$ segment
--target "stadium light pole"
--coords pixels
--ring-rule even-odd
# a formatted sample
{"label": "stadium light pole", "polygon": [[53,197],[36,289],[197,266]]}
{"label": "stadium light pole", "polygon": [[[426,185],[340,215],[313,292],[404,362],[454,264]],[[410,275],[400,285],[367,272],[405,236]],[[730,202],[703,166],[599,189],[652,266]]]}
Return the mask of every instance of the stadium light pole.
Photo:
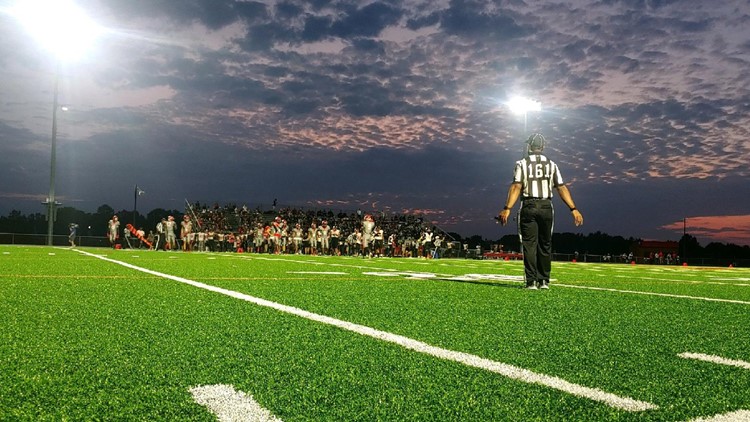
{"label": "stadium light pole", "polygon": [[137,227],[137,222],[136,218],[137,214],[137,200],[140,195],[142,195],[146,193],[144,190],[140,189],[138,185],[136,183],[134,191],[134,197],[133,218],[133,223],[132,223],[134,227]]}
{"label": "stadium light pole", "polygon": [[52,246],[53,242],[54,222],[56,218],[56,207],[61,204],[56,201],[55,192],[56,161],[57,125],[57,114],[59,106],[59,84],[61,77],[63,63],[77,58],[83,55],[90,45],[98,36],[101,30],[82,10],[69,0],[17,0],[10,10],[10,14],[18,20],[38,43],[55,56],[57,63],[54,81],[52,123],[49,195],[44,203],[47,207],[47,245]]}
{"label": "stadium light pole", "polygon": [[62,204],[57,201],[55,197],[56,154],[57,128],[57,116],[59,92],[59,82],[61,71],[61,62],[58,61],[57,69],[55,75],[53,99],[52,124],[51,147],[50,172],[49,193],[45,203],[47,207],[47,245],[52,246],[53,242],[54,223],[56,219],[56,211],[58,206]]}
{"label": "stadium light pole", "polygon": [[506,104],[509,108],[513,114],[519,115],[523,115],[524,119],[524,137],[527,133],[527,129],[528,113],[532,111],[541,111],[541,103],[538,101],[523,97],[512,97]]}

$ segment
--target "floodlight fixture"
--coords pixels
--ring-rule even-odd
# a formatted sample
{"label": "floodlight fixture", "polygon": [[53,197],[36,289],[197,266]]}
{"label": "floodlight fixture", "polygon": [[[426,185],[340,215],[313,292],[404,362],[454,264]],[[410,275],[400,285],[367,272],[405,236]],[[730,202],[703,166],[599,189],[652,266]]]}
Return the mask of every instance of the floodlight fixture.
{"label": "floodlight fixture", "polygon": [[11,13],[27,30],[36,41],[60,60],[66,61],[80,58],[103,32],[103,28],[90,19],[84,11],[70,0],[17,0],[15,4],[11,9]]}
{"label": "floodlight fixture", "polygon": [[535,100],[523,97],[512,97],[506,104],[514,114],[521,115],[526,114],[531,111],[541,111],[541,103]]}
{"label": "floodlight fixture", "polygon": [[528,113],[532,111],[541,111],[541,102],[531,99],[524,97],[517,96],[510,99],[506,104],[510,108],[511,112],[517,115],[522,115],[524,118],[524,136],[527,131],[527,127]]}

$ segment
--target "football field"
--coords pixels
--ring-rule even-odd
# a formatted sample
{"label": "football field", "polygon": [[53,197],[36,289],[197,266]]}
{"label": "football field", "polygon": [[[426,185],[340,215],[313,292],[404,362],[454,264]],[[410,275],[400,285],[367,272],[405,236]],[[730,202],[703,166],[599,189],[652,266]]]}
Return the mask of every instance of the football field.
{"label": "football field", "polygon": [[0,421],[120,420],[451,421],[750,421],[750,271],[746,269],[554,262],[551,290],[523,290],[521,261],[441,260],[163,252],[90,248],[58,248],[0,245]]}

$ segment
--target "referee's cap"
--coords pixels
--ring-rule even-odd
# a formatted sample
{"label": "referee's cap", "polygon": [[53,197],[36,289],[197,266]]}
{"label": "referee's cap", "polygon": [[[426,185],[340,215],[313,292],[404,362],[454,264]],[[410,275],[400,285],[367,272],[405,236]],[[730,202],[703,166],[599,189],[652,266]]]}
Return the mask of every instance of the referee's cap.
{"label": "referee's cap", "polygon": [[526,142],[530,151],[540,151],[544,149],[546,141],[545,137],[539,133],[535,133],[528,138]]}

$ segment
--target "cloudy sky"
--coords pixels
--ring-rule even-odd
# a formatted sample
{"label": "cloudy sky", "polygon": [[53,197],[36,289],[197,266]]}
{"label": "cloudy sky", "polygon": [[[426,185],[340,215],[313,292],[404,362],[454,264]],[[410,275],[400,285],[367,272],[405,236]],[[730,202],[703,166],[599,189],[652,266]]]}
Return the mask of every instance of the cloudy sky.
{"label": "cloudy sky", "polygon": [[[276,198],[279,204],[349,210],[422,213],[448,231],[496,239],[515,230],[497,225],[492,218],[502,208],[515,161],[521,158],[524,134],[539,131],[548,138],[547,155],[558,162],[586,224],[576,229],[559,199],[556,232],[596,233],[678,241],[685,228],[704,245],[713,241],[750,245],[750,5],[747,1],[655,0],[484,1],[480,0],[292,0],[272,1],[188,0],[78,0],[76,4],[106,30],[81,58],[60,64],[59,102],[68,109],[58,113],[56,198],[65,205],[92,212],[103,203],[118,209],[132,209],[135,184],[147,192],[138,199],[138,209],[183,208],[185,200],[267,206]],[[13,0],[0,0],[0,211],[42,212],[49,188],[53,90],[58,61],[16,18]],[[518,117],[505,104],[516,94],[540,100],[543,110]]]}

